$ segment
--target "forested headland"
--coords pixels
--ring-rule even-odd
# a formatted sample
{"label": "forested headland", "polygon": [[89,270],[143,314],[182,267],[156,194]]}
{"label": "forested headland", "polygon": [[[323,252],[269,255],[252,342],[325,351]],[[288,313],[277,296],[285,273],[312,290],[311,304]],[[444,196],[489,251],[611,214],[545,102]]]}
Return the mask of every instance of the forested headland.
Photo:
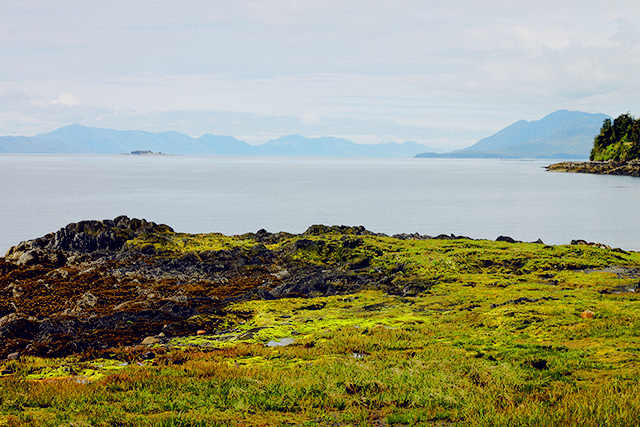
{"label": "forested headland", "polygon": [[562,162],[545,167],[550,171],[620,175],[640,177],[640,119],[636,119],[628,113],[619,115],[613,122],[609,118],[605,119],[598,135],[595,136],[593,147],[590,154],[590,162]]}
{"label": "forested headland", "polygon": [[640,119],[636,119],[628,113],[620,116],[612,121],[606,118],[599,133],[594,140],[594,145],[590,155],[590,161],[628,161],[640,158]]}

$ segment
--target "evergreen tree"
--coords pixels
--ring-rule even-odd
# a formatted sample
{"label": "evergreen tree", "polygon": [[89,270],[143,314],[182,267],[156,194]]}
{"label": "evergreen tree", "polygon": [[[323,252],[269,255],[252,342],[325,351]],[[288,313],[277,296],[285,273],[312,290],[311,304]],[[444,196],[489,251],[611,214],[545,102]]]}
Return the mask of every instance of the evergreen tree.
{"label": "evergreen tree", "polygon": [[628,113],[621,115],[612,122],[609,118],[605,120],[599,134],[595,137],[593,149],[590,154],[590,160],[594,161],[619,160],[627,161],[636,159],[640,159],[640,119],[636,119]]}

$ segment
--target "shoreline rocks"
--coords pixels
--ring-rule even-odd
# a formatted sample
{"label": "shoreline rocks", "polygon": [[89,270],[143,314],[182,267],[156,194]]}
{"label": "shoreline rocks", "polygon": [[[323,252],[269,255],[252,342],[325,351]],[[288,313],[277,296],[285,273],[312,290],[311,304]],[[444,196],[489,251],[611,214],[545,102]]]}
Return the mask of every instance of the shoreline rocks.
{"label": "shoreline rocks", "polygon": [[563,162],[550,165],[545,167],[546,171],[557,172],[586,173],[608,175],[615,175],[640,177],[640,160],[633,160],[626,162],[619,161],[593,162]]}
{"label": "shoreline rocks", "polygon": [[[368,245],[365,236],[389,236],[370,232],[363,227],[328,226],[316,225],[301,234],[258,232],[233,237],[238,245],[225,244],[218,249],[175,251],[154,248],[152,242],[188,240],[190,235],[175,233],[169,226],[121,216],[113,220],[85,221],[68,225],[59,231],[13,246],[0,261],[0,359],[14,353],[51,357],[116,347],[138,345],[149,336],[162,341],[177,336],[211,334],[247,320],[252,314],[231,310],[229,304],[254,299],[267,300],[296,297],[308,298],[350,294],[363,289],[379,289],[391,295],[410,297],[429,291],[438,280],[413,273],[401,262],[377,267],[373,260],[384,253],[382,249]],[[445,239],[472,239],[451,234],[432,237],[416,233],[392,236],[400,240]],[[520,242],[508,236],[499,236],[496,241],[511,244]]]}
{"label": "shoreline rocks", "polygon": [[[141,251],[139,246],[128,244],[134,239],[163,239],[175,232],[168,226],[122,216],[113,220],[85,221],[68,225],[60,230],[12,247],[0,261],[0,359],[14,352],[51,357],[112,347],[137,345],[147,337],[192,335],[202,331],[217,331],[232,318],[242,322],[249,314],[232,312],[227,309],[229,303],[251,299],[272,299],[292,297],[310,297],[347,294],[369,286],[400,294],[405,292],[401,282],[393,280],[399,272],[370,269],[370,259],[358,255],[359,239],[354,237],[336,242],[303,239],[269,250],[264,244],[288,239],[289,234],[272,234],[264,231],[238,238],[256,243],[249,248],[236,247],[227,249],[180,253]],[[333,227],[315,226],[306,235],[328,232],[357,235],[370,233],[362,227]],[[308,262],[299,258],[310,254],[345,257],[341,262],[334,264]],[[428,289],[429,283],[414,283],[411,292]]]}

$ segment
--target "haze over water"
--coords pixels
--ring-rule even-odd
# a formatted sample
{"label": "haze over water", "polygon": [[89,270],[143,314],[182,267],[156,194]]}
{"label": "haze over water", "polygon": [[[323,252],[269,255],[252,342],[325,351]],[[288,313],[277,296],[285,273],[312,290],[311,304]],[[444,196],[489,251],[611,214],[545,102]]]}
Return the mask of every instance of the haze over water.
{"label": "haze over water", "polygon": [[237,234],[259,230],[301,232],[313,224],[362,225],[371,231],[387,233],[455,234],[478,238],[494,239],[503,234],[524,242],[541,239],[548,244],[568,244],[573,238],[599,242],[629,250],[640,250],[640,223],[636,220],[640,207],[640,178],[554,173],[543,170],[551,161],[507,161],[480,159],[329,159],[106,155],[102,156],[0,155],[0,186],[2,193],[0,208],[0,253],[23,240],[32,239],[57,230],[69,223],[87,219],[105,219],[125,215],[167,224],[181,232],[217,232]]}

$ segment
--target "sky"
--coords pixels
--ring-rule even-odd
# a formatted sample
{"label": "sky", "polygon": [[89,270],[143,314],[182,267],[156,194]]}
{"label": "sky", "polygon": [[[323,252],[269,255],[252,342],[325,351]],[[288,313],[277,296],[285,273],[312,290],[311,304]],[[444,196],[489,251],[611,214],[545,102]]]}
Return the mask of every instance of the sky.
{"label": "sky", "polygon": [[72,123],[123,130],[178,131],[196,137],[206,133],[231,135],[255,145],[286,134],[344,137],[358,143],[402,142],[410,140],[443,150],[466,147],[519,120],[537,120],[559,109],[607,114],[614,117],[625,112],[640,116],[640,1],[413,0],[381,1],[229,0],[106,0],[3,0],[0,4],[0,135],[37,135]]}

